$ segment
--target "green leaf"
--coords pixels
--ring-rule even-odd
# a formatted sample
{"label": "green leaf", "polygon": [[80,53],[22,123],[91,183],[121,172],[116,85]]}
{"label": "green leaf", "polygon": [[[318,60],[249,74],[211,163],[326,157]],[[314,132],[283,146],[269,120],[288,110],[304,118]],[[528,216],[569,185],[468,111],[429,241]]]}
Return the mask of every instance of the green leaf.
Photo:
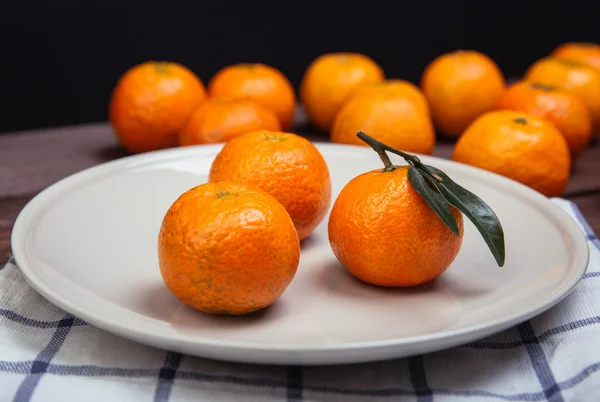
{"label": "green leaf", "polygon": [[[499,266],[503,266],[505,262],[505,245],[503,228],[498,218],[491,208],[480,198],[456,183],[442,171],[432,166],[422,165],[427,169],[417,166],[420,172],[428,177],[433,186],[438,190],[440,195],[451,205],[458,209],[466,215],[476,227],[485,241]],[[437,175],[439,178],[432,177],[431,172]]]}
{"label": "green leaf", "polygon": [[426,202],[442,221],[449,228],[457,235],[459,235],[459,230],[456,221],[451,213],[449,205],[447,201],[428,183],[426,178],[413,166],[410,166],[408,172],[408,178],[413,187],[417,192]]}

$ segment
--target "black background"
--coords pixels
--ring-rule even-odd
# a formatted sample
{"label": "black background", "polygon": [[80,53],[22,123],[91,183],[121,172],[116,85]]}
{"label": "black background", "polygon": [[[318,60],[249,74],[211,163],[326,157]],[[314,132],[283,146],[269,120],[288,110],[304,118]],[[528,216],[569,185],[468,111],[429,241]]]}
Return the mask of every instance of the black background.
{"label": "black background", "polygon": [[353,51],[368,54],[383,67],[388,77],[403,78],[417,83],[426,64],[438,55],[458,48],[479,50],[491,56],[500,66],[506,76],[519,76],[535,60],[547,54],[560,43],[573,40],[600,42],[600,2],[591,1],[419,1],[273,2],[248,1],[240,2],[172,2],[108,1],[103,2],[59,1],[55,2],[31,1],[3,4],[0,20],[0,42],[2,47],[0,103],[0,131],[5,131],[106,120],[108,102],[112,88],[122,73],[131,66],[150,59],[177,61],[191,68],[206,83],[220,67],[239,62],[263,62],[281,69],[297,88],[306,66],[321,53],[336,51]]}

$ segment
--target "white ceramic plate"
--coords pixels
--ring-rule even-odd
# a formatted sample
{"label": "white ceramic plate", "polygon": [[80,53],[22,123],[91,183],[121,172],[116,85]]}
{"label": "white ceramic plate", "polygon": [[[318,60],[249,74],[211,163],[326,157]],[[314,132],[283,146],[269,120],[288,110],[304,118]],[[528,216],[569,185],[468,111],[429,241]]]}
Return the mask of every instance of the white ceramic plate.
{"label": "white ceramic plate", "polygon": [[[213,145],[169,150],[125,158],[80,172],[44,190],[27,205],[17,219],[12,236],[12,247],[17,263],[32,286],[56,305],[96,326],[145,344],[205,357],[245,362],[283,364],[334,364],[393,358],[428,352],[466,343],[515,325],[553,306],[569,293],[584,274],[588,261],[588,248],[584,236],[574,222],[546,198],[518,183],[477,169],[431,157],[422,157],[425,162],[440,168],[464,186],[481,196],[497,213],[505,229],[507,253],[506,265],[499,269],[477,231],[467,219],[463,247],[451,267],[432,284],[412,289],[381,289],[361,283],[349,275],[336,260],[327,241],[327,218],[302,246],[300,266],[292,284],[274,305],[258,314],[244,317],[218,317],[205,315],[181,304],[164,286],[157,264],[157,236],[164,213],[181,192],[206,181],[208,170],[221,145]],[[360,173],[382,166],[376,154],[366,147],[317,144],[330,166],[334,198],[349,180]]]}

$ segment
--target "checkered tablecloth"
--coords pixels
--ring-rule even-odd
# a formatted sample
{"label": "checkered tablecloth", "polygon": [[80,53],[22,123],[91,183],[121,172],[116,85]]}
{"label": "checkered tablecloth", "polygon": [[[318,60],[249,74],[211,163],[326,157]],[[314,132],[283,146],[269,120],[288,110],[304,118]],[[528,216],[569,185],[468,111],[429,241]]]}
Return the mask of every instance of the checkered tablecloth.
{"label": "checkered tablecloth", "polygon": [[555,198],[554,203],[573,217],[587,235],[591,252],[591,261],[587,272],[572,294],[551,310],[516,327],[480,341],[437,353],[382,362],[345,366],[317,367],[285,367],[228,363],[197,358],[144,346],[113,335],[93,327],[54,306],[29,287],[15,264],[11,261],[0,272],[0,401],[217,401],[499,401],[600,401],[600,243],[573,203]]}

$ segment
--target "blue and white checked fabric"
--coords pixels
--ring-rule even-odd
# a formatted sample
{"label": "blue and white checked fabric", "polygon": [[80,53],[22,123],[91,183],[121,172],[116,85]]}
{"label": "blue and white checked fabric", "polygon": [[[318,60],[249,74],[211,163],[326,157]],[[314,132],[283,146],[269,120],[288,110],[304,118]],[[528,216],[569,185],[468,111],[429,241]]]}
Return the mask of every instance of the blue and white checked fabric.
{"label": "blue and white checked fabric", "polygon": [[143,346],[95,328],[55,307],[30,288],[14,263],[9,262],[0,273],[0,401],[195,401],[348,401],[600,401],[600,243],[574,204],[554,198],[555,203],[577,221],[587,235],[591,252],[591,260],[588,271],[571,295],[554,308],[538,317],[494,336],[456,348],[426,355],[369,364],[323,367],[283,367],[227,363],[197,358]]}

